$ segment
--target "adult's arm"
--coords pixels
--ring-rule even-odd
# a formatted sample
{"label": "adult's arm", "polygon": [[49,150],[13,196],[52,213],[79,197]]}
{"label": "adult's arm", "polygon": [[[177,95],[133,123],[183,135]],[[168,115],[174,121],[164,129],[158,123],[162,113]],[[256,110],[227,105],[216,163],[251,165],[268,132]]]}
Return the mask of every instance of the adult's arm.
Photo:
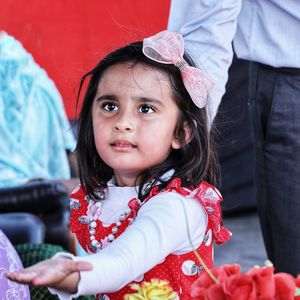
{"label": "adult's arm", "polygon": [[241,0],[172,0],[169,17],[168,30],[173,31],[181,32],[185,41],[187,51],[199,68],[205,72],[214,81],[214,87],[210,94],[210,98],[207,105],[211,124],[215,116],[222,97],[225,92],[225,87],[228,77],[228,69],[232,61],[233,54],[232,45],[233,38],[236,32],[237,22],[237,17],[241,8]]}

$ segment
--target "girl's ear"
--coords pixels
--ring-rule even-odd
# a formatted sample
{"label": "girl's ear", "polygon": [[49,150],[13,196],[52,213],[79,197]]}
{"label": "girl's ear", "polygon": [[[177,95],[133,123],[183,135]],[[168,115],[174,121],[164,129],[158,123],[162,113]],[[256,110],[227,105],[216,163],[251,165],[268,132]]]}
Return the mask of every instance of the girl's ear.
{"label": "girl's ear", "polygon": [[184,124],[183,128],[185,137],[184,136],[184,141],[182,144],[179,139],[180,138],[174,137],[172,144],[172,148],[174,149],[178,149],[182,148],[182,147],[190,142],[192,138],[190,129],[187,122],[184,122]]}

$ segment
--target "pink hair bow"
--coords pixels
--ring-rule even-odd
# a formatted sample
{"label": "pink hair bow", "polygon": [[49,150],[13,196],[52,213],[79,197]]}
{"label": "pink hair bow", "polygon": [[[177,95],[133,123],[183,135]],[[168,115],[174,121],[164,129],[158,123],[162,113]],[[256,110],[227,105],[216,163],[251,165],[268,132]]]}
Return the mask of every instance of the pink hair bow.
{"label": "pink hair bow", "polygon": [[184,43],[182,35],[179,33],[166,31],[162,31],[153,36],[144,39],[143,44],[143,51],[144,55],[153,60],[165,64],[173,64],[180,69],[182,78],[184,85],[196,106],[202,108],[205,106],[208,94],[213,86],[213,82],[208,78],[206,74],[201,71],[197,68],[188,65],[188,63],[183,59],[184,49]]}

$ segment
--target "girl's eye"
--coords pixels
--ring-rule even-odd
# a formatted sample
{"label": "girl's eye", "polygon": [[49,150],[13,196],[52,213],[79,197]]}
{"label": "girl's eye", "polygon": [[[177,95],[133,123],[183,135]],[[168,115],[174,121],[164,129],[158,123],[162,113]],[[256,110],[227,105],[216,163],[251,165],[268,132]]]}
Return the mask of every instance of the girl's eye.
{"label": "girl's eye", "polygon": [[118,109],[118,107],[115,103],[109,102],[108,103],[104,103],[102,107],[104,110],[109,111],[114,111]]}
{"label": "girl's eye", "polygon": [[143,105],[139,108],[139,112],[146,114],[152,113],[155,112],[155,109],[152,107],[148,105]]}

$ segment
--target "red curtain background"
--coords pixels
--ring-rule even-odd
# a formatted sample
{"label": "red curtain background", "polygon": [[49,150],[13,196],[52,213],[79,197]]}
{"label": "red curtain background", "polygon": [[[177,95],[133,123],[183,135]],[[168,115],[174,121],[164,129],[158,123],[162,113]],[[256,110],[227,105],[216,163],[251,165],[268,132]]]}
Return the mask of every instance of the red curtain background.
{"label": "red curtain background", "polygon": [[67,113],[70,119],[75,117],[75,107],[76,91],[81,76],[90,69],[106,54],[117,47],[132,41],[139,40],[166,28],[170,4],[170,0],[90,0],[86,1],[76,0],[55,0],[51,1],[31,0],[0,0],[0,28],[20,41],[23,45],[33,56],[36,62],[47,71],[48,75],[53,79],[62,95]]}

